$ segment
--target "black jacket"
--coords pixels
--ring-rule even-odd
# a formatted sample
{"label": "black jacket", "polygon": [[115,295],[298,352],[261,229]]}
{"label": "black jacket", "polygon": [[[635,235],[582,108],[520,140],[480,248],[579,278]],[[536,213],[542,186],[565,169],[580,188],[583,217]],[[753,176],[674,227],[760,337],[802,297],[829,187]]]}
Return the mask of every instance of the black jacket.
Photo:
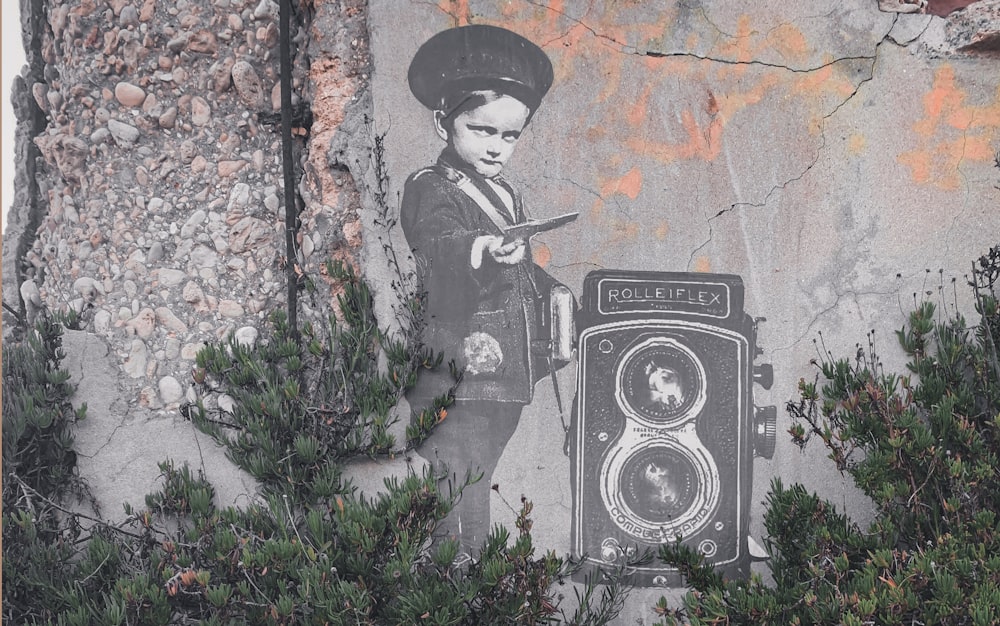
{"label": "black jacket", "polygon": [[[523,222],[526,218],[519,195],[499,176],[493,179],[514,197],[514,215],[510,215],[498,196],[478,173],[460,167],[461,161],[446,149],[437,164],[412,174],[405,184],[401,208],[401,226],[417,262],[417,270],[424,294],[424,343],[445,355],[445,362],[454,359],[466,372],[457,392],[457,399],[505,401],[525,404],[531,401],[534,382],[547,375],[543,331],[539,328],[548,294],[557,281],[532,262],[529,248],[523,261],[514,265],[499,264],[484,250],[476,267],[472,246],[479,235],[503,235],[502,224]],[[450,382],[443,373],[423,377],[416,393],[426,399],[444,391]],[[481,205],[485,202],[494,212],[492,219]],[[496,218],[506,212],[508,219],[501,221]]]}

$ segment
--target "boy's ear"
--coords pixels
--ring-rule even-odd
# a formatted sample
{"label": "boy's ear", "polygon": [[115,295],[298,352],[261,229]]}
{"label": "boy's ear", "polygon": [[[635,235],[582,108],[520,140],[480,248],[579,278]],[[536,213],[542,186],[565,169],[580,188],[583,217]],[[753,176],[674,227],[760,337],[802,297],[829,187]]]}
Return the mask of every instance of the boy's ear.
{"label": "boy's ear", "polygon": [[441,139],[447,142],[448,140],[448,132],[443,125],[443,120],[446,115],[444,111],[440,110],[436,110],[434,113],[434,122],[435,130]]}

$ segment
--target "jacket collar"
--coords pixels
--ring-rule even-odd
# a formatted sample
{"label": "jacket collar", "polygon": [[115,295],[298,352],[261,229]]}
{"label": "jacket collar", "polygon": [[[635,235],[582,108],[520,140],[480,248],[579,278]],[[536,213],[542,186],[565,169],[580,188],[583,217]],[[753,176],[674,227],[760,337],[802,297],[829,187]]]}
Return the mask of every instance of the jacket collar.
{"label": "jacket collar", "polygon": [[491,186],[486,183],[487,179],[458,156],[449,145],[443,150],[438,159],[438,165],[443,168],[447,177],[455,183],[462,178],[466,178],[483,194],[489,199],[490,203],[494,205],[507,220],[511,224],[517,223],[520,212],[519,199],[513,188],[500,173],[488,179],[507,190],[515,204],[515,215],[511,215],[506,206]]}

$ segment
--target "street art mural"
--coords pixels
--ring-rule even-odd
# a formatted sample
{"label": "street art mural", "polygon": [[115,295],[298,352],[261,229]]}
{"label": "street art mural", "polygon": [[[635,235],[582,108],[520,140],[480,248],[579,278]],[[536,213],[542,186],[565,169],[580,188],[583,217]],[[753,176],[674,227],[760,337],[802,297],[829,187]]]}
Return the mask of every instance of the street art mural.
{"label": "street art mural", "polygon": [[[753,400],[753,383],[769,389],[774,377],[769,364],[754,365],[758,321],[743,312],[743,279],[733,275],[638,271],[598,270],[586,276],[579,323],[577,407],[571,456],[573,498],[572,543],[575,553],[598,565],[614,566],[633,551],[681,539],[729,576],[747,576],[751,560],[767,554],[748,533],[754,457],[772,458],[775,445],[776,407],[755,407]],[[637,582],[661,587],[681,583],[669,568],[653,563],[636,567]]]}
{"label": "street art mural", "polygon": [[[433,113],[434,127],[445,146],[436,163],[409,176],[403,194],[399,220],[416,260],[418,280],[425,301],[423,342],[453,359],[465,374],[456,392],[456,402],[427,443],[431,458],[453,471],[478,467],[485,479],[466,488],[448,522],[446,533],[458,537],[467,553],[479,547],[490,531],[490,478],[503,449],[517,427],[523,406],[532,401],[534,384],[556,367],[543,324],[545,305],[554,290],[566,289],[534,262],[530,253],[531,228],[553,227],[561,221],[529,222],[520,195],[502,175],[503,167],[552,82],[552,65],[540,48],[509,30],[488,26],[470,26],[441,32],[420,47],[408,71],[409,85],[417,99]],[[432,376],[426,373],[409,399],[421,407],[452,386],[448,371]]]}
{"label": "street art mural", "polygon": [[[754,377],[769,387],[770,371],[752,364],[757,354],[755,321],[743,311],[743,284],[739,276],[600,269],[586,276],[580,310],[568,288],[538,266],[531,251],[532,236],[576,221],[577,212],[532,220],[521,197],[502,172],[553,81],[552,62],[538,46],[510,30],[488,25],[471,25],[440,31],[419,47],[406,73],[412,94],[430,113],[443,148],[435,163],[408,176],[402,195],[399,221],[415,262],[424,307],[423,341],[454,360],[464,373],[454,405],[419,451],[450,473],[474,467],[484,478],[466,489],[441,532],[462,541],[463,554],[472,554],[489,535],[492,474],[540,380],[550,379],[560,405],[557,370],[579,354],[573,418],[563,451],[571,458],[571,476],[552,477],[572,482],[572,546],[577,555],[598,566],[613,566],[637,551],[680,539],[689,543],[730,575],[748,575],[753,541],[748,534],[753,455],[771,457],[775,438],[775,408],[754,410],[752,388]],[[425,406],[452,385],[447,372],[425,373],[408,399],[416,406]],[[665,565],[640,566],[636,582],[657,586],[681,583]]]}
{"label": "street art mural", "polygon": [[[772,477],[820,493],[863,525],[872,508],[814,445],[800,451],[785,434],[792,422],[782,407],[815,372],[813,361],[828,353],[852,355],[870,332],[893,359],[894,336],[916,294],[926,298],[939,274],[961,285],[971,257],[995,245],[1000,106],[994,63],[921,54],[921,32],[932,36],[938,18],[882,13],[872,1],[767,3],[750,10],[740,3],[496,0],[370,3],[374,136],[383,137],[387,195],[400,220],[395,229],[368,224],[366,272],[377,280],[386,240],[423,282],[429,313],[423,338],[465,368],[464,391],[441,425],[455,427],[462,415],[476,415],[482,424],[452,438],[443,427],[416,452],[424,460],[484,471],[474,512],[454,516],[445,532],[462,537],[468,551],[491,523],[511,524],[521,496],[534,503],[532,534],[538,549],[586,556],[593,567],[611,567],[632,549],[654,548],[677,535],[731,577],[766,572],[764,507]],[[676,573],[655,564],[635,574],[651,596],[678,585]],[[408,399],[419,406],[442,378],[424,381]],[[504,140],[499,150],[478,133]],[[392,293],[382,293],[386,310],[396,302]],[[972,307],[949,296],[947,307]],[[462,246],[448,239],[465,228]]]}

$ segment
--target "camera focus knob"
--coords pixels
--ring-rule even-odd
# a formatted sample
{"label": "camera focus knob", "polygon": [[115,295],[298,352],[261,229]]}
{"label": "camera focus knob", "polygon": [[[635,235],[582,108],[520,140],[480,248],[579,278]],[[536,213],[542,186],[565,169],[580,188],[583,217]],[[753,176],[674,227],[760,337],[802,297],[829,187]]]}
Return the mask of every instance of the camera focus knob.
{"label": "camera focus knob", "polygon": [[753,380],[763,388],[763,389],[768,390],[772,387],[774,379],[773,368],[772,364],[764,364],[753,367]]}
{"label": "camera focus knob", "polygon": [[619,542],[615,539],[609,537],[604,539],[601,545],[601,558],[605,563],[612,564],[616,563],[624,554]]}
{"label": "camera focus knob", "polygon": [[755,407],[754,422],[754,436],[753,441],[754,449],[754,453],[756,457],[769,459],[773,457],[776,443],[776,423],[777,411],[775,406],[767,406],[763,407]]}

